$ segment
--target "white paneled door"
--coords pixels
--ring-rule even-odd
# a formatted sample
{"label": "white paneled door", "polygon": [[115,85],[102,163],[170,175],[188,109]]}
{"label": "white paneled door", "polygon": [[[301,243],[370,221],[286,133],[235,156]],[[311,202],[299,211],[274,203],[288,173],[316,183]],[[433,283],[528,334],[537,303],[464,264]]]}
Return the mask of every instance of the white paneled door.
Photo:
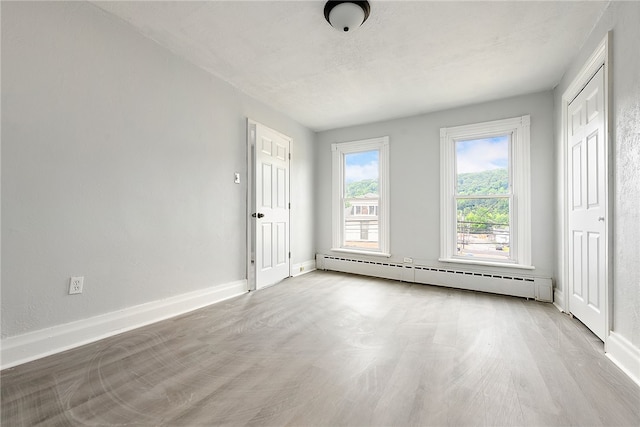
{"label": "white paneled door", "polygon": [[607,202],[606,151],[604,97],[604,71],[602,67],[587,85],[568,106],[568,150],[567,154],[568,186],[568,204],[569,294],[569,311],[604,341],[605,337],[606,316],[605,305],[607,270]]}
{"label": "white paneled door", "polygon": [[255,156],[253,176],[255,193],[254,210],[252,214],[253,228],[253,235],[255,239],[255,287],[258,289],[278,282],[290,275],[290,256],[289,252],[290,222],[289,196],[290,139],[256,122],[255,127],[255,145],[254,150]]}

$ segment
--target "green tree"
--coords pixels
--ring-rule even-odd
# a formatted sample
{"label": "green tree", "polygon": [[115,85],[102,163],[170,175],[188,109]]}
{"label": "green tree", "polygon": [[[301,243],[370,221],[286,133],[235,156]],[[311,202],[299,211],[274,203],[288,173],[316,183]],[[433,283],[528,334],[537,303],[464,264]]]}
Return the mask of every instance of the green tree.
{"label": "green tree", "polygon": [[480,172],[458,174],[457,187],[457,193],[462,196],[469,195],[469,199],[458,199],[457,210],[458,220],[471,223],[469,227],[477,233],[488,232],[492,226],[503,226],[509,224],[509,200],[502,198],[494,198],[482,199],[472,197],[480,195],[494,195],[507,194],[509,189],[509,178],[507,169],[496,169]]}
{"label": "green tree", "polygon": [[470,173],[461,173],[457,175],[457,193],[460,195],[480,195],[503,194],[507,194],[509,190],[509,178],[507,168]]}
{"label": "green tree", "polygon": [[352,198],[369,194],[378,194],[379,190],[379,185],[378,180],[370,179],[366,179],[364,180],[358,181],[347,184],[346,191],[346,198]]}

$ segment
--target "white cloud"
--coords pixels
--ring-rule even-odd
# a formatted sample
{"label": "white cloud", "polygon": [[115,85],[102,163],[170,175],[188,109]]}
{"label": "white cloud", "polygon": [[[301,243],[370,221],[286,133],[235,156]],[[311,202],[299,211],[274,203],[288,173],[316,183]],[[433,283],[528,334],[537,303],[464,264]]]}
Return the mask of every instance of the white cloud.
{"label": "white cloud", "polygon": [[504,138],[498,141],[489,139],[457,142],[456,153],[457,173],[464,173],[477,172],[495,169],[506,168],[508,165],[508,139]]}
{"label": "white cloud", "polygon": [[367,179],[378,179],[378,162],[372,162],[362,165],[348,165],[345,169],[345,179],[347,183],[360,181]]}

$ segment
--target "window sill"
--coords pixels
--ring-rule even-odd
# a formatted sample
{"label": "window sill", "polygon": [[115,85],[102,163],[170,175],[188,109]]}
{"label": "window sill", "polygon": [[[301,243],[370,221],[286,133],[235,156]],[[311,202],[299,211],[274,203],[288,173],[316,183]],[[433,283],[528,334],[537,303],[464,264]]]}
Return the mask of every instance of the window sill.
{"label": "window sill", "polygon": [[521,264],[509,263],[495,262],[483,260],[472,260],[452,258],[440,258],[437,260],[441,262],[462,264],[479,265],[495,267],[534,270],[535,268],[534,266]]}
{"label": "window sill", "polygon": [[332,248],[331,251],[335,252],[339,252],[355,254],[373,256],[385,257],[387,258],[391,257],[391,254],[387,253],[370,251],[359,250],[340,248]]}

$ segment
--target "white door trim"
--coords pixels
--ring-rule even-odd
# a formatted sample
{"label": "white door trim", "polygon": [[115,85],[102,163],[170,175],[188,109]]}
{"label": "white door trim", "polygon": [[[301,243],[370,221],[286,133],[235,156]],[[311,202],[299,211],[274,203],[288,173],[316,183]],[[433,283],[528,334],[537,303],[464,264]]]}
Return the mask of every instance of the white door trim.
{"label": "white door trim", "polygon": [[[246,204],[246,240],[247,290],[252,291],[256,290],[256,277],[254,257],[255,257],[254,250],[253,219],[251,215],[255,210],[254,201],[255,182],[254,169],[256,134],[256,126],[259,125],[269,129],[289,142],[289,152],[291,156],[288,161],[289,167],[289,173],[291,174],[293,139],[257,121],[247,118],[247,181]],[[291,209],[289,209],[289,222],[288,245],[289,251],[291,248]],[[289,175],[289,180],[287,190],[291,196],[291,175]],[[290,258],[288,276],[292,277],[291,264],[291,260]],[[291,202],[291,197],[288,201]]]}
{"label": "white door trim", "polygon": [[612,205],[611,199],[612,193],[610,176],[611,160],[611,146],[610,129],[612,129],[610,121],[611,91],[610,67],[611,59],[611,33],[609,31],[572,82],[562,95],[561,108],[561,120],[562,146],[560,155],[561,201],[561,244],[560,273],[563,283],[561,290],[555,289],[554,301],[566,312],[570,312],[569,273],[569,244],[567,234],[568,230],[569,212],[567,208],[566,201],[569,194],[568,183],[568,160],[566,154],[569,142],[568,129],[568,106],[578,95],[600,68],[604,66],[604,124],[605,128],[604,135],[606,147],[605,156],[605,188],[607,192],[605,199],[607,214],[605,228],[606,237],[605,254],[606,263],[605,268],[606,287],[605,296],[605,349],[612,323],[612,271],[611,267],[613,226]]}

